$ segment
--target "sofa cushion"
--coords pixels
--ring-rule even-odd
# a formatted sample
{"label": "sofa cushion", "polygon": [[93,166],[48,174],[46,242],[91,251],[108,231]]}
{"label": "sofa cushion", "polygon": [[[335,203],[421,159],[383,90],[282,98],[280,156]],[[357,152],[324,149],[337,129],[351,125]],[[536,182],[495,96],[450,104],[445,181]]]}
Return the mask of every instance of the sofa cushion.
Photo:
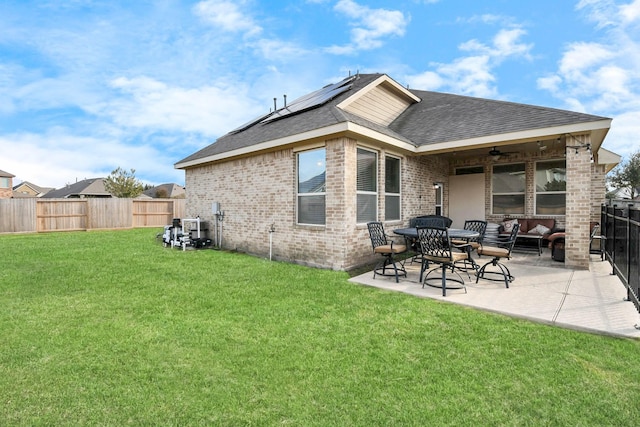
{"label": "sofa cushion", "polygon": [[527,234],[540,235],[545,235],[549,233],[551,229],[547,227],[542,224],[537,224],[537,225],[533,227],[527,231]]}
{"label": "sofa cushion", "polygon": [[[555,219],[551,218],[519,218],[515,219],[505,219],[501,225],[500,229],[500,233],[509,233],[504,226],[507,221],[511,221],[516,220],[520,225],[520,229],[518,234],[522,235],[525,234],[538,234],[542,235],[544,239],[547,239],[550,234],[556,231],[555,228]],[[545,229],[540,228],[536,229],[537,225],[541,225],[549,229],[549,230],[544,233],[539,232]],[[528,232],[533,229],[537,230],[531,233]]]}
{"label": "sofa cushion", "polygon": [[512,230],[516,223],[517,224],[519,223],[518,219],[510,219],[512,220],[507,220],[503,221],[502,226],[503,232],[506,233],[511,233]]}

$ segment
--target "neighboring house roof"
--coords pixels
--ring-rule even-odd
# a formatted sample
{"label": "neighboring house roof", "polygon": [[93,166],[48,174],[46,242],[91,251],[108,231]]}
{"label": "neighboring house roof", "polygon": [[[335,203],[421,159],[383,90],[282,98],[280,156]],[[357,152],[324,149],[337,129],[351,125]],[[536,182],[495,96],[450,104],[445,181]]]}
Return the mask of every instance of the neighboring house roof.
{"label": "neighboring house roof", "polygon": [[94,197],[112,197],[112,195],[105,190],[104,183],[104,178],[94,178],[90,179],[86,179],[49,192],[42,197],[45,198],[71,198]]}
{"label": "neighboring house roof", "polygon": [[54,188],[41,187],[27,181],[24,181],[18,184],[13,187],[14,196],[13,194],[13,198],[32,197],[40,197],[49,192],[50,191],[54,190]]}
{"label": "neighboring house roof", "polygon": [[[592,151],[597,152],[609,128],[611,119],[582,113],[517,103],[469,97],[444,93],[406,89],[384,74],[358,74],[331,86],[342,85],[333,98],[326,99],[321,103],[297,110],[288,106],[263,116],[221,137],[214,143],[176,163],[175,168],[184,168],[290,144],[303,140],[327,136],[343,132],[352,132],[394,145],[411,153],[434,153],[485,146],[502,142],[575,132],[592,131]],[[374,104],[381,104],[394,111],[369,111]],[[312,94],[298,99],[306,100]]]}
{"label": "neighboring house roof", "polygon": [[[627,187],[623,188],[615,189],[608,193],[608,198],[620,200],[632,200],[631,195],[631,189]],[[639,195],[640,193],[640,188],[635,188],[633,193],[637,196],[632,199],[637,201],[640,197]]]}
{"label": "neighboring house roof", "polygon": [[16,176],[14,175],[9,173],[2,170],[0,170],[0,177],[14,178]]}
{"label": "neighboring house roof", "polygon": [[174,183],[167,183],[156,186],[144,191],[142,194],[149,197],[154,198],[184,198],[186,193],[184,187]]}

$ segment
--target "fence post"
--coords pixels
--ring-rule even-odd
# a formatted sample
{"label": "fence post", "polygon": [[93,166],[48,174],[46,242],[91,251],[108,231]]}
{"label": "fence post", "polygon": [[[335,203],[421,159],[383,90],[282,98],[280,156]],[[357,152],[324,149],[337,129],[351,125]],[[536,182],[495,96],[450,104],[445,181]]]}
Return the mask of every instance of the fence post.
{"label": "fence post", "polygon": [[613,206],[613,217],[612,226],[614,231],[613,234],[613,239],[611,248],[612,268],[612,275],[617,274],[615,273],[616,255],[616,245],[617,229],[616,218],[617,220],[616,211],[617,206],[615,203]]}

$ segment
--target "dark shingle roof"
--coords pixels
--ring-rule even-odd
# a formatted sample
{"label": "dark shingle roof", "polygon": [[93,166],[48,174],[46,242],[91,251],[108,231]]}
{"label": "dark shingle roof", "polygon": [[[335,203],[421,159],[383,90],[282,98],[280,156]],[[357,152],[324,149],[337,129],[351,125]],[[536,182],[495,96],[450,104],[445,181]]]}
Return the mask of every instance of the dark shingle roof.
{"label": "dark shingle roof", "polygon": [[185,188],[174,183],[166,183],[151,188],[144,191],[143,194],[152,198],[159,198],[157,197],[170,198],[183,197],[185,194]]}
{"label": "dark shingle roof", "polygon": [[44,198],[63,198],[87,196],[90,197],[112,197],[110,193],[106,192],[104,185],[104,178],[94,178],[92,179],[86,179],[49,192],[42,196]]}
{"label": "dark shingle roof", "polygon": [[479,137],[580,123],[592,122],[607,119],[602,117],[570,111],[517,103],[493,100],[435,92],[412,90],[412,92],[421,98],[422,102],[412,105],[395,120],[389,127],[412,141],[418,146],[427,144],[468,139]]}
{"label": "dark shingle roof", "polygon": [[608,120],[607,118],[569,111],[530,105],[435,92],[416,90],[409,90],[422,100],[411,105],[388,126],[382,126],[335,106],[384,74],[361,74],[352,83],[352,88],[320,106],[264,124],[258,123],[236,133],[229,133],[221,137],[214,143],[183,159],[179,163],[184,163],[286,137],[349,121],[416,146],[517,132],[571,124]]}
{"label": "dark shingle roof", "polygon": [[346,117],[335,105],[362,88],[380,76],[379,74],[361,75],[358,79],[354,80],[352,88],[326,103],[316,108],[312,109],[264,124],[259,123],[237,133],[229,133],[221,137],[214,143],[180,161],[180,163],[198,159],[233,150],[247,147],[264,142],[281,138],[347,121]]}

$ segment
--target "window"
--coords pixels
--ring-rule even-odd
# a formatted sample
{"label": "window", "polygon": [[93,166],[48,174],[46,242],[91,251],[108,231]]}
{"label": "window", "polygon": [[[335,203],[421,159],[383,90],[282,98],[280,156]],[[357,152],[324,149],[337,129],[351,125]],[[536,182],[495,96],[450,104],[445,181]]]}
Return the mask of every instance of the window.
{"label": "window", "polygon": [[456,168],[455,171],[455,175],[479,174],[484,173],[484,167],[482,166],[475,166],[473,167],[466,167]]}
{"label": "window", "polygon": [[9,188],[10,184],[9,178],[5,177],[0,177],[0,188]]}
{"label": "window", "polygon": [[357,223],[365,223],[371,221],[375,221],[377,217],[377,153],[369,150],[358,148],[357,151]]}
{"label": "window", "polygon": [[301,224],[324,225],[326,218],[325,206],[326,176],[326,157],[325,148],[315,150],[302,152],[297,154],[297,222]]}
{"label": "window", "polygon": [[443,202],[443,184],[439,183],[434,184],[435,196],[435,211],[434,211],[436,215],[443,215],[443,208],[442,210]]}
{"label": "window", "polygon": [[401,176],[400,178],[401,163],[400,159],[387,156],[385,159],[385,220],[400,220],[401,215],[400,212],[400,190]]}
{"label": "window", "polygon": [[516,164],[498,165],[493,166],[492,181],[492,210],[493,214],[503,214],[507,215],[516,214],[524,214],[525,208],[525,187],[526,183],[525,176],[525,163]]}
{"label": "window", "polygon": [[564,215],[566,211],[566,164],[565,160],[556,160],[552,161],[542,161],[536,163],[535,178],[535,201],[536,205],[535,210],[537,215]]}

